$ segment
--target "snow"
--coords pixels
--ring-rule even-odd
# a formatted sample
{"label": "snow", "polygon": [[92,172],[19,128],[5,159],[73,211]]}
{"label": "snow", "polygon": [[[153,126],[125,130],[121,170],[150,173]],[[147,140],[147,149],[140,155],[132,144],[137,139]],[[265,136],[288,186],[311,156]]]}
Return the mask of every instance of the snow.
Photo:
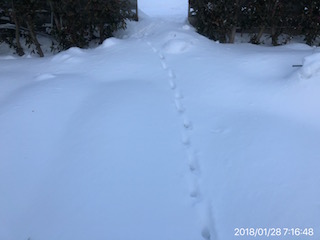
{"label": "snow", "polygon": [[149,17],[158,18],[168,18],[172,21],[180,21],[185,20],[187,13],[188,9],[188,5],[187,1],[183,0],[167,0],[155,1],[141,0],[143,1],[138,1],[138,6],[141,12],[146,13]]}
{"label": "snow", "polygon": [[320,53],[316,53],[309,56],[305,57],[302,70],[300,72],[302,80],[303,79],[310,79],[308,78],[319,76],[320,72]]}
{"label": "snow", "polygon": [[[197,34],[186,21],[186,2],[178,0],[157,2],[139,1],[140,22],[129,22],[127,30],[118,32],[115,38],[107,39],[100,47],[86,50],[75,48],[42,59],[32,55],[18,59],[1,45],[0,72],[0,240],[36,239],[41,240],[99,239],[176,240],[215,239],[224,240],[254,238],[235,236],[235,228],[281,228],[282,235],[273,239],[293,239],[288,234],[284,237],[284,228],[314,228],[314,237],[298,236],[302,238],[319,239],[320,213],[320,107],[319,94],[320,58],[318,48],[296,43],[278,47],[257,46],[248,44],[219,44]],[[300,69],[291,66],[297,64],[304,64]],[[266,235],[256,239],[267,239]]]}

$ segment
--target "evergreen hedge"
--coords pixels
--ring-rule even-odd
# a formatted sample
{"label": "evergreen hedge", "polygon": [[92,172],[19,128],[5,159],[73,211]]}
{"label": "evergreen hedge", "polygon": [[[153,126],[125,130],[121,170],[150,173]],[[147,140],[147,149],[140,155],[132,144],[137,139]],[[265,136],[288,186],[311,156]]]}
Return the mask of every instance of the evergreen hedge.
{"label": "evergreen hedge", "polygon": [[63,50],[72,47],[87,47],[91,40],[98,39],[100,43],[112,35],[114,31],[126,28],[126,19],[135,19],[134,13],[130,10],[130,5],[128,0],[0,0],[0,40],[8,43],[17,50],[16,51],[20,56],[24,54],[23,46],[20,41],[21,36],[24,36],[28,44],[34,44],[39,55],[44,56],[41,47],[36,35],[40,33],[45,34],[57,42],[59,46],[59,50]]}
{"label": "evergreen hedge", "polygon": [[225,42],[233,43],[236,31],[241,32],[252,33],[251,43],[259,43],[262,35],[266,33],[270,34],[273,46],[279,44],[279,36],[284,33],[290,36],[303,35],[307,44],[312,45],[316,39],[320,34],[320,0],[189,0],[190,13],[189,18],[198,31],[200,33],[210,38],[224,43]]}

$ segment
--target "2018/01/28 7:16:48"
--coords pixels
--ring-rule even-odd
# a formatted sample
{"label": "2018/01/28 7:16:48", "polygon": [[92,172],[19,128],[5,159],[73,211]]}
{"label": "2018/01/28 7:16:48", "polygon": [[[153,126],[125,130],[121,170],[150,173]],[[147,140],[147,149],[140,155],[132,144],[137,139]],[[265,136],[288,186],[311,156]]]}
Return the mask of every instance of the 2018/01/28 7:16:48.
{"label": "2018/01/28 7:16:48", "polygon": [[272,237],[289,236],[310,236],[308,237],[314,236],[314,229],[312,228],[301,228],[295,227],[297,228],[235,228],[234,231],[234,236],[238,237],[245,236],[257,237],[260,236]]}

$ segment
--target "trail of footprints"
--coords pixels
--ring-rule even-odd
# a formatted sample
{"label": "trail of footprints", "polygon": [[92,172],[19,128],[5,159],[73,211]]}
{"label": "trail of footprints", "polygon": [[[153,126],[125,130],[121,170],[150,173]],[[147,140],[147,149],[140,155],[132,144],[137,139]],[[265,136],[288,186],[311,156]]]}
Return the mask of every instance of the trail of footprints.
{"label": "trail of footprints", "polygon": [[164,71],[166,71],[168,77],[167,80],[173,95],[174,105],[176,110],[179,114],[181,118],[181,142],[185,147],[187,155],[188,161],[188,165],[191,176],[191,188],[189,193],[190,197],[194,200],[195,203],[200,201],[200,193],[198,185],[198,178],[200,173],[199,164],[197,157],[197,152],[193,147],[192,142],[190,138],[190,134],[193,128],[192,123],[189,119],[186,113],[186,109],[183,103],[183,96],[179,89],[175,80],[176,79],[176,75],[173,69],[170,68],[167,63],[165,57],[162,52],[153,46],[151,42],[146,42],[150,47],[154,53],[158,55],[161,65]]}
{"label": "trail of footprints", "polygon": [[[184,146],[186,151],[187,159],[188,163],[190,187],[189,192],[189,196],[195,206],[203,200],[201,194],[199,186],[200,168],[196,148],[194,150],[190,135],[193,129],[192,121],[188,118],[186,108],[183,103],[183,95],[180,90],[175,80],[176,76],[174,70],[169,67],[166,61],[166,59],[162,52],[153,46],[151,42],[146,42],[150,47],[154,53],[158,55],[162,69],[166,72],[167,76],[167,80],[169,85],[172,92],[174,104],[176,110],[180,116],[181,120],[181,142]],[[202,239],[208,240],[213,239],[208,228],[205,226],[201,233]]]}

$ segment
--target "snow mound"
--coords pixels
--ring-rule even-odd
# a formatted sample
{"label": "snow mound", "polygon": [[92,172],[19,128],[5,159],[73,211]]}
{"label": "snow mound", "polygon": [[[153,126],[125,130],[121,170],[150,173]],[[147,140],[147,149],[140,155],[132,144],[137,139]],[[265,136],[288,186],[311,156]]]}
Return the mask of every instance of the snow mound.
{"label": "snow mound", "polygon": [[109,38],[105,40],[102,44],[102,48],[108,48],[117,44],[118,44],[119,40],[120,39],[113,38]]}
{"label": "snow mound", "polygon": [[162,46],[162,50],[167,53],[172,54],[176,54],[183,53],[189,50],[194,44],[196,40],[189,34],[188,34],[181,32],[175,31],[173,31],[169,33],[163,38],[165,39],[165,43]]}
{"label": "snow mound", "polygon": [[37,75],[35,78],[36,81],[42,81],[54,78],[57,77],[53,74],[49,73],[45,73],[43,74]]}
{"label": "snow mound", "polygon": [[162,48],[164,52],[173,54],[177,54],[185,52],[190,48],[192,44],[191,43],[184,40],[178,39],[172,39],[165,43]]}
{"label": "snow mound", "polygon": [[301,43],[290,43],[288,44],[283,46],[283,48],[295,50],[309,50],[313,48],[309,46],[309,45]]}
{"label": "snow mound", "polygon": [[194,37],[184,29],[181,31],[171,31],[167,33],[166,33],[162,36],[164,40],[168,41],[169,40],[176,39],[193,40],[194,40]]}
{"label": "snow mound", "polygon": [[75,63],[79,63],[82,62],[81,58],[85,52],[86,51],[77,47],[72,47],[65,51],[58,54],[52,58],[52,61],[55,62]]}
{"label": "snow mound", "polygon": [[69,48],[66,52],[71,55],[80,55],[84,53],[84,50],[77,47],[73,47]]}
{"label": "snow mound", "polygon": [[1,55],[0,60],[11,60],[16,59],[16,58],[10,55],[6,56],[2,56]]}
{"label": "snow mound", "polygon": [[190,26],[186,24],[187,25],[185,25],[181,28],[185,30],[190,30],[192,28]]}
{"label": "snow mound", "polygon": [[304,58],[304,63],[302,68],[300,71],[300,77],[306,79],[317,76],[320,76],[320,53],[315,53],[317,54],[313,54]]}

